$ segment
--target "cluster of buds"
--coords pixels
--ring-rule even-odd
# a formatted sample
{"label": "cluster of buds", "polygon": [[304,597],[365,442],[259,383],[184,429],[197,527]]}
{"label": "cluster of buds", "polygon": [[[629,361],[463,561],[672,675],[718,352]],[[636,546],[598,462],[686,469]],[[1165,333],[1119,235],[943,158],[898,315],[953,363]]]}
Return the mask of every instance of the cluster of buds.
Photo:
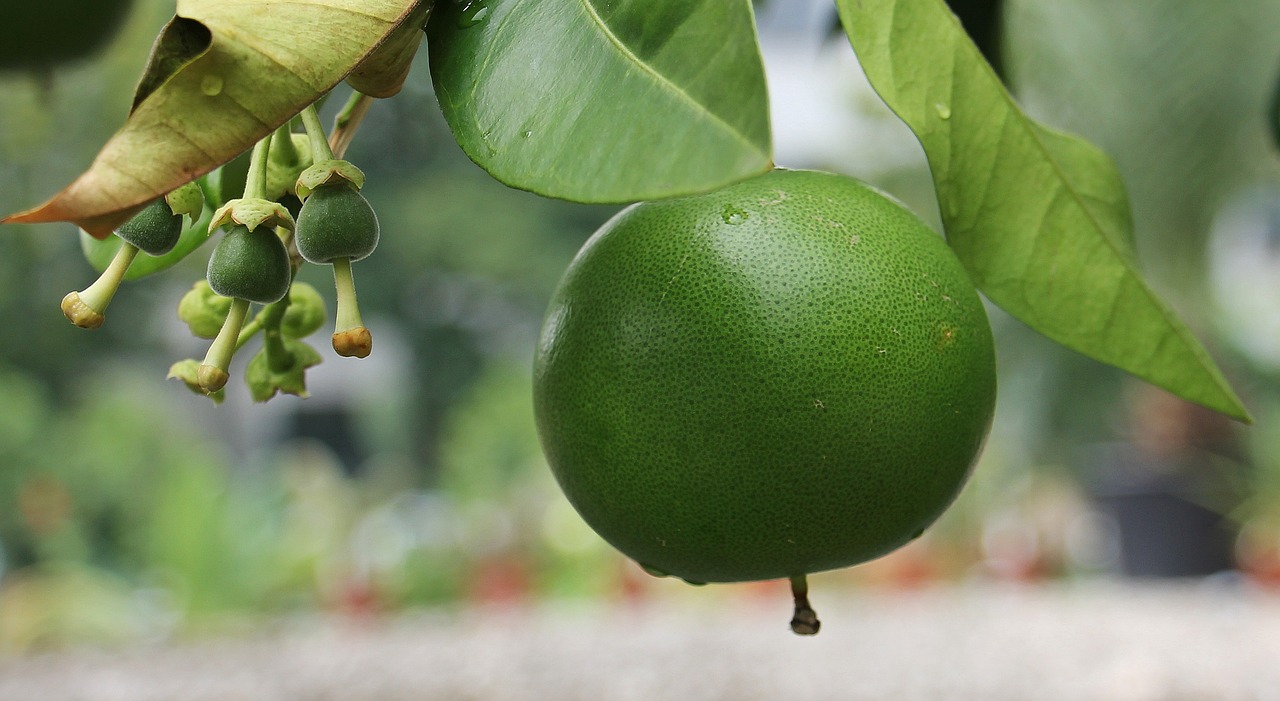
{"label": "cluster of buds", "polygon": [[[198,183],[192,182],[148,204],[104,242],[86,238],[85,250],[91,261],[107,259],[103,249],[114,248],[97,281],[84,290],[70,293],[62,301],[64,316],[81,328],[97,328],[104,322],[106,308],[123,281],[168,267],[198,248],[216,232],[222,232],[209,257],[205,280],[198,281],[178,304],[178,314],[196,337],[212,339],[204,360],[183,359],[170,368],[169,377],[182,380],[189,388],[218,402],[224,398],[233,356],[253,337],[262,334],[262,348],[247,364],[244,375],[252,396],[260,402],[282,392],[306,397],[305,371],[322,360],[319,354],[301,339],[321,328],[327,315],[324,299],[314,288],[295,279],[303,263],[332,266],[337,304],[332,346],[340,356],[364,358],[372,351],[372,335],[360,319],[351,264],[368,256],[376,248],[380,233],[376,213],[360,191],[366,176],[355,166],[334,156],[313,105],[299,114],[306,133],[294,134],[288,123],[253,147],[241,196],[222,203],[220,193],[229,189],[221,168]],[[301,203],[296,218],[284,202]]]}

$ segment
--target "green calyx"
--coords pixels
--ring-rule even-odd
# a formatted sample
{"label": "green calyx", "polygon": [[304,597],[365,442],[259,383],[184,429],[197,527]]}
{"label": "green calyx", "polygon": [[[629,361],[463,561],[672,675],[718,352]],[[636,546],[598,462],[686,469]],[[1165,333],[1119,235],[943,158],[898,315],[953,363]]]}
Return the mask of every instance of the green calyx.
{"label": "green calyx", "polygon": [[252,231],[262,227],[274,228],[279,227],[291,230],[294,228],[294,221],[292,216],[284,205],[273,201],[254,197],[232,199],[216,211],[209,225],[210,232],[224,225],[242,225]]}
{"label": "green calyx", "polygon": [[361,260],[372,253],[379,241],[379,223],[375,212],[365,197],[348,183],[324,184],[311,192],[304,202],[295,227],[295,241],[300,255],[309,262],[317,264],[328,264],[338,259]]}
{"label": "green calyx", "polygon": [[320,160],[304,170],[298,177],[295,188],[297,196],[304,200],[308,198],[312,192],[324,185],[348,184],[358,190],[363,187],[365,180],[365,175],[359,168],[345,160],[329,158],[324,160]]}
{"label": "green calyx", "polygon": [[265,304],[270,304],[283,298],[288,292],[292,275],[290,259],[284,243],[270,227],[259,227],[252,230],[240,224],[227,232],[212,252],[208,263],[207,280],[212,290],[222,296]]}

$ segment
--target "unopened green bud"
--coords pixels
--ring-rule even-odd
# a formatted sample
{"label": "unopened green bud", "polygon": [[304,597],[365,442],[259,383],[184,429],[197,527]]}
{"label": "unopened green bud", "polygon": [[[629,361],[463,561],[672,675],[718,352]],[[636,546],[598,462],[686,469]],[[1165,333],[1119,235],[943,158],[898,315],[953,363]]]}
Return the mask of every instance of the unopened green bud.
{"label": "unopened green bud", "polygon": [[196,337],[210,339],[216,337],[226,319],[233,300],[219,295],[212,290],[207,281],[202,279],[195,283],[192,287],[181,299],[178,306],[178,318],[187,324],[192,334]]}
{"label": "unopened green bud", "polygon": [[293,193],[298,178],[302,172],[312,165],[310,142],[305,134],[291,134],[289,139],[274,137],[270,145],[266,174],[266,194],[269,199],[278,199],[284,195]]}
{"label": "unopened green bud", "polygon": [[299,339],[310,335],[320,329],[327,321],[327,308],[324,298],[314,287],[306,283],[294,281],[289,293],[289,304],[283,316],[281,324],[281,333],[288,338]]}
{"label": "unopened green bud", "polygon": [[305,381],[305,371],[321,362],[321,356],[303,341],[283,339],[278,350],[283,352],[288,362],[282,363],[280,367],[274,367],[271,345],[265,345],[248,363],[245,370],[245,381],[255,402],[265,402],[278,393],[284,393],[304,398],[308,396]]}

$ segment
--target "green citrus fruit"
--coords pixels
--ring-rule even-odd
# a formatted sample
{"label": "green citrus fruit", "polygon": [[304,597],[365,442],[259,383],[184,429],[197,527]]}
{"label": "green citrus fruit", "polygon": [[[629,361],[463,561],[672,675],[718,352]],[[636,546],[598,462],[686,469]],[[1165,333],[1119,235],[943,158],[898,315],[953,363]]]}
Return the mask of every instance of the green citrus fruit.
{"label": "green citrus fruit", "polygon": [[539,433],[552,470],[571,503],[600,535],[649,570],[699,583],[784,578],[856,564],[892,551],[918,535],[950,505],[968,476],[991,422],[995,397],[994,351],[989,324],[976,289],[944,241],[906,208],[859,181],[823,172],[778,170],[706,195],[632,205],[603,226],[575,257],[553,297],[535,359],[535,406]]}

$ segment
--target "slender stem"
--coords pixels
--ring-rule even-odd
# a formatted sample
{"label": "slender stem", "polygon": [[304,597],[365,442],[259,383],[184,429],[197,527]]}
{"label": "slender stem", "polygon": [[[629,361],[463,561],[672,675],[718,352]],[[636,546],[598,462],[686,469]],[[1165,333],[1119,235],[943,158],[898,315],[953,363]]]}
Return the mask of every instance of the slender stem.
{"label": "slender stem", "polygon": [[274,131],[273,140],[273,144],[280,159],[292,164],[297,163],[300,159],[299,154],[294,144],[292,137],[292,132],[291,123],[287,121]]}
{"label": "slender stem", "polygon": [[248,312],[250,304],[248,300],[236,298],[232,303],[226,320],[212,343],[198,372],[199,383],[206,392],[214,392],[225,386],[229,376],[228,369],[232,358],[236,350],[238,337]]}
{"label": "slender stem", "polygon": [[314,103],[303,110],[300,115],[311,146],[313,162],[319,162],[335,158],[330,147],[316,109]]}
{"label": "slender stem", "polygon": [[289,350],[285,344],[279,327],[264,329],[264,348],[267,354],[267,365],[274,372],[283,372],[294,366],[296,358],[293,352]]}
{"label": "slender stem", "polygon": [[100,313],[104,312],[117,290],[122,281],[124,276],[139,252],[137,247],[127,242],[123,242],[107,268],[93,284],[80,293],[80,300],[91,308]]}
{"label": "slender stem", "polygon": [[331,262],[334,271],[337,300],[335,332],[332,336],[332,344],[335,352],[344,357],[366,358],[371,352],[372,344],[371,332],[363,325],[358,308],[350,258],[339,258]]}
{"label": "slender stem", "polygon": [[245,199],[266,199],[266,175],[269,151],[273,135],[269,134],[256,144],[252,153],[250,164],[246,177],[244,195]]}
{"label": "slender stem", "polygon": [[139,249],[131,244],[122,241],[121,246],[107,268],[92,285],[81,292],[72,291],[65,295],[61,302],[61,310],[66,318],[80,328],[93,329],[100,327],[105,320],[104,312],[113,297],[129,267],[138,254]]}
{"label": "slender stem", "polygon": [[819,631],[821,624],[808,600],[808,586],[806,574],[791,576],[790,581],[794,602],[794,613],[790,624],[792,631],[798,635],[816,635]]}
{"label": "slender stem", "polygon": [[350,258],[340,258],[332,261],[335,281],[335,288],[337,299],[337,306],[335,318],[335,327],[337,331],[344,331],[364,326],[359,311]]}
{"label": "slender stem", "polygon": [[238,334],[235,351],[239,350],[259,332],[263,330],[263,318],[267,309],[264,308],[248,323],[243,326]]}
{"label": "slender stem", "polygon": [[374,98],[358,91],[354,91],[335,119],[335,127],[329,138],[329,142],[333,153],[336,158],[342,158],[350,145],[362,121],[372,105]]}
{"label": "slender stem", "polygon": [[262,319],[264,346],[267,356],[268,367],[274,372],[282,372],[292,367],[296,360],[295,354],[286,347],[281,330],[283,320],[291,300],[287,293],[283,298],[267,306],[257,318]]}

